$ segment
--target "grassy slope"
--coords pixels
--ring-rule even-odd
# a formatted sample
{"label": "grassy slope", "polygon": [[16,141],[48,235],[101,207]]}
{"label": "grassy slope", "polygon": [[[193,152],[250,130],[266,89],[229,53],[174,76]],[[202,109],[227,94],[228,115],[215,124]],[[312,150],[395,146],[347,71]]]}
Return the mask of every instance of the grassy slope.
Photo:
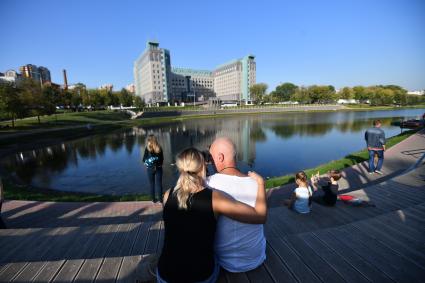
{"label": "grassy slope", "polygon": [[[123,112],[105,111],[95,111],[91,112],[70,112],[52,115],[50,116],[40,116],[41,124],[38,123],[37,117],[33,117],[22,119],[15,121],[15,128],[3,128],[1,132],[8,132],[15,131],[32,129],[49,128],[69,126],[91,124],[101,124],[114,122],[127,120],[129,119],[129,115]],[[4,126],[8,125],[11,127],[11,121],[4,121],[0,122],[0,126]]]}

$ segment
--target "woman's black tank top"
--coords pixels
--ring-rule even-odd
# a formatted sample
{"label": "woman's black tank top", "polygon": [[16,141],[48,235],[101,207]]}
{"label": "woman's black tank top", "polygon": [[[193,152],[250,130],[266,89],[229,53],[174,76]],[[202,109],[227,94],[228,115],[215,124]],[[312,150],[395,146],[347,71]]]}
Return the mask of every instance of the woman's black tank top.
{"label": "woman's black tank top", "polygon": [[163,249],[158,264],[158,270],[161,278],[169,282],[193,282],[202,281],[208,278],[213,273],[214,267],[214,241],[216,229],[216,219],[212,207],[212,190],[205,188],[203,190],[191,195],[187,202],[188,206],[188,210],[179,209],[178,204],[177,197],[171,189],[163,211],[163,216],[165,229]]}

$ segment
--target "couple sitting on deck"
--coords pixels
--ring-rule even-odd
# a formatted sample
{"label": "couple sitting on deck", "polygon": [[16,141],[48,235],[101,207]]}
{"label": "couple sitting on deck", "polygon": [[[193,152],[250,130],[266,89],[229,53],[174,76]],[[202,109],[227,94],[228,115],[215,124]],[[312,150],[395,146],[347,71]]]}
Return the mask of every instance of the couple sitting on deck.
{"label": "couple sitting on deck", "polygon": [[241,173],[236,167],[236,155],[234,143],[229,138],[219,138],[210,146],[210,154],[218,173],[206,178],[206,163],[203,153],[194,148],[190,148],[185,150],[177,156],[176,162],[180,175],[175,187],[164,194],[164,204],[163,215],[165,230],[164,243],[157,267],[157,282],[216,282],[221,267],[231,272],[244,272],[254,269],[263,263],[265,259],[266,240],[264,236],[263,227],[267,217],[267,208],[264,181],[262,177],[252,171],[247,176]]}

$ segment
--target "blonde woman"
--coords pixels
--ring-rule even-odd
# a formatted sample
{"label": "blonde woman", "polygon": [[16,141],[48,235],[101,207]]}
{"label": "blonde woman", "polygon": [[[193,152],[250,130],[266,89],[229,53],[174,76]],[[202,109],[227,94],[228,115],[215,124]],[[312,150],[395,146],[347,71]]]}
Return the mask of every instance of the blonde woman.
{"label": "blonde woman", "polygon": [[215,282],[219,273],[219,268],[214,255],[214,242],[218,215],[224,215],[238,221],[247,223],[260,224],[266,223],[267,209],[264,182],[261,176],[251,172],[247,174],[258,182],[258,191],[255,208],[229,198],[218,191],[205,187],[206,166],[202,153],[196,149],[190,148],[185,150],[177,156],[176,164],[180,173],[176,186],[165,193],[163,215],[165,230],[163,249],[158,263],[157,276],[158,282]]}
{"label": "blonde woman", "polygon": [[[163,192],[162,183],[162,176],[163,170],[162,172],[163,158],[163,152],[161,147],[158,142],[156,137],[153,135],[149,135],[146,141],[146,146],[143,157],[143,161],[147,168],[147,173],[150,186],[151,196],[153,202],[162,201]],[[158,198],[156,193],[160,193],[159,194]]]}

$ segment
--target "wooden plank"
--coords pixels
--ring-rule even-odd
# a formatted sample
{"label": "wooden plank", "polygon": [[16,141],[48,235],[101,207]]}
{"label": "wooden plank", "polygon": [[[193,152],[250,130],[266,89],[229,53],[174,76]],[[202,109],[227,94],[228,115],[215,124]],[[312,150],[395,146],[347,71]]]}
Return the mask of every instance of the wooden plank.
{"label": "wooden plank", "polygon": [[318,256],[330,266],[347,282],[357,283],[358,282],[368,282],[367,278],[366,278],[349,264],[344,258],[340,256],[331,249],[322,243],[312,234],[308,233],[309,234],[303,234],[299,236]]}
{"label": "wooden plank", "polygon": [[115,239],[119,225],[115,224],[111,225],[107,232],[103,234],[98,236],[99,243],[90,257],[85,260],[80,269],[77,275],[74,279],[75,282],[93,282],[101,265],[103,261],[103,257],[105,256],[113,240]]}
{"label": "wooden plank", "polygon": [[394,237],[390,230],[383,228],[379,229],[375,228],[375,226],[371,224],[366,221],[363,222],[353,223],[354,227],[365,233],[369,236],[380,242],[385,245],[389,248],[411,260],[413,264],[415,264],[420,268],[425,267],[425,255],[410,247],[405,244]]}
{"label": "wooden plank", "polygon": [[1,233],[7,235],[2,235],[0,245],[0,273],[2,264],[2,263],[7,262],[7,258],[12,254],[13,256],[17,251],[21,250],[21,246],[25,245],[27,242],[27,240],[34,241],[39,237],[41,237],[40,232],[43,229],[39,228],[29,228],[27,229],[12,229],[0,230]]}
{"label": "wooden plank", "polygon": [[226,279],[228,282],[237,283],[250,283],[249,279],[245,273],[234,273],[226,272],[225,275]]}
{"label": "wooden plank", "polygon": [[393,282],[391,279],[378,269],[356,253],[351,248],[344,244],[345,241],[341,240],[343,239],[336,238],[326,230],[314,231],[313,234],[315,236],[337,254],[342,257],[348,262],[359,272],[368,279],[373,282],[381,282],[386,283]]}
{"label": "wooden plank", "polygon": [[144,268],[142,259],[144,252],[147,240],[148,231],[150,227],[155,223],[152,222],[143,222],[142,226],[137,236],[131,251],[131,256],[124,257],[122,265],[120,271],[118,275],[117,281],[124,282],[134,282],[137,280],[142,280],[139,278],[150,278],[150,275],[146,274],[146,268]]}
{"label": "wooden plank", "polygon": [[116,240],[109,246],[108,252],[103,261],[98,273],[96,277],[96,281],[115,281],[118,274],[120,264],[122,259],[120,251],[129,233],[128,232],[134,224],[120,224],[120,229],[115,233],[118,233]]}
{"label": "wooden plank", "polygon": [[266,225],[268,225],[270,221],[273,221],[276,230],[280,231],[280,235],[289,235],[304,232],[309,230],[308,226],[304,222],[306,221],[301,221],[297,223],[294,219],[296,212],[291,211],[285,207],[280,209],[274,209],[270,214],[267,221]]}
{"label": "wooden plank", "polygon": [[425,254],[425,234],[419,233],[408,226],[398,221],[394,221],[394,219],[387,219],[383,217],[378,218],[380,219],[374,219],[368,220],[372,225],[378,229],[387,230],[392,235],[400,241],[409,246]]}
{"label": "wooden plank", "polygon": [[413,200],[406,196],[406,194],[394,188],[388,187],[384,188],[386,189],[376,190],[371,190],[373,189],[368,190],[368,194],[374,197],[376,201],[377,200],[381,200],[385,202],[387,204],[391,204],[396,206],[397,207],[407,207],[418,203],[417,199]]}
{"label": "wooden plank", "polygon": [[44,282],[48,281],[53,280],[55,276],[65,262],[68,257],[68,254],[73,252],[73,249],[80,246],[84,244],[88,237],[93,231],[95,227],[84,227],[76,230],[76,233],[71,234],[71,233],[62,236],[60,244],[50,248],[48,260],[45,265],[36,276],[33,280],[40,282]]}
{"label": "wooden plank", "polygon": [[400,185],[396,185],[393,183],[389,183],[385,185],[389,190],[395,194],[400,195],[407,199],[411,200],[413,202],[420,201],[424,199],[425,198],[425,194],[422,194],[419,190],[415,188],[415,189],[412,188],[408,189],[405,187],[401,187]]}
{"label": "wooden plank", "polygon": [[21,246],[19,250],[14,250],[14,252],[3,259],[4,262],[1,264],[5,267],[0,271],[0,277],[5,278],[5,282],[13,279],[27,264],[33,257],[37,257],[39,255],[33,253],[35,248],[37,253],[41,252],[38,247],[45,248],[56,234],[60,231],[60,227],[56,229],[45,229],[36,236],[35,240],[33,237],[22,239],[25,244]]}
{"label": "wooden plank", "polygon": [[315,274],[318,277],[324,282],[342,282],[346,281],[341,277],[341,275],[336,272],[336,270],[331,267],[328,263],[324,261],[298,236],[289,236],[285,239],[288,245],[294,249],[298,253],[300,257],[308,266]]}
{"label": "wooden plank", "polygon": [[286,282],[293,283],[297,282],[295,278],[291,273],[285,264],[276,253],[270,246],[268,243],[266,250],[266,260],[264,264],[268,272],[271,276],[275,282]]}
{"label": "wooden plank", "polygon": [[378,207],[385,209],[383,210],[391,211],[400,209],[402,207],[401,205],[394,202],[394,200],[388,198],[385,194],[377,192],[372,190],[368,190],[368,196],[373,203]]}
{"label": "wooden plank", "polygon": [[110,227],[106,225],[101,225],[96,228],[81,246],[73,246],[72,253],[68,253],[66,262],[63,265],[60,270],[54,278],[53,282],[69,282],[73,280],[77,274],[81,267],[84,262],[84,258],[91,254],[95,250],[96,246],[99,242],[99,235],[107,231]]}
{"label": "wooden plank", "polygon": [[320,282],[319,278],[318,278],[292,249],[283,241],[281,237],[275,229],[275,225],[270,225],[269,228],[271,235],[266,238],[268,243],[270,247],[279,257],[281,261],[285,263],[291,274],[300,282]]}
{"label": "wooden plank", "polygon": [[413,198],[402,191],[396,188],[391,188],[388,184],[385,189],[384,191],[383,189],[374,192],[377,196],[377,198],[382,197],[390,202],[391,202],[401,207],[408,207],[417,204],[421,202],[419,198]]}
{"label": "wooden plank", "polygon": [[[416,272],[415,268],[410,268],[406,266],[407,262],[398,255],[382,246],[380,243],[375,241],[371,238],[364,235],[354,228],[347,225],[347,227],[339,228],[335,230],[331,229],[330,231],[336,237],[340,237],[345,239],[349,245],[353,245],[356,252],[380,269],[393,279],[400,282],[418,282],[418,278],[416,276]],[[414,273],[408,272],[413,271]]]}
{"label": "wooden plank", "polygon": [[117,277],[117,281],[124,281],[125,278],[127,278],[131,277],[131,272],[135,273],[135,269],[136,268],[132,269],[133,266],[128,266],[128,263],[126,259],[127,257],[131,258],[131,252],[134,246],[136,240],[142,227],[142,223],[138,223],[130,232],[121,251],[121,255],[123,256],[119,269]]}
{"label": "wooden plank", "polygon": [[158,254],[161,254],[164,242],[165,232],[164,221],[161,221],[160,226],[160,231],[158,244],[157,251]]}
{"label": "wooden plank", "polygon": [[326,206],[316,203],[313,202],[313,206],[312,215],[314,215],[321,223],[321,229],[336,226],[343,225],[350,222],[348,217],[341,216],[339,213],[339,210],[337,206]]}
{"label": "wooden plank", "polygon": [[155,224],[150,227],[148,237],[147,244],[146,242],[145,254],[151,254],[156,253],[158,245],[160,230],[160,225],[161,225],[160,221],[156,221]]}
{"label": "wooden plank", "polygon": [[257,268],[253,270],[246,272],[246,274],[250,282],[258,282],[271,283],[275,282],[268,272],[264,265],[264,263]]}
{"label": "wooden plank", "polygon": [[321,282],[318,278],[293,250],[284,242],[280,239],[276,238],[268,238],[270,246],[279,257],[286,265],[290,271],[291,274],[296,278],[298,282]]}
{"label": "wooden plank", "polygon": [[31,250],[32,256],[31,260],[19,274],[16,272],[18,276],[14,278],[14,281],[21,282],[27,282],[31,281],[34,276],[43,268],[45,264],[44,260],[49,254],[49,249],[53,246],[58,245],[62,240],[61,238],[63,234],[67,234],[66,229],[62,228],[56,228],[56,232],[52,232],[52,239],[47,239],[44,245],[37,246],[35,250]]}
{"label": "wooden plank", "polygon": [[409,211],[418,217],[416,218],[423,221],[421,222],[425,222],[425,214],[424,210],[418,207],[414,206],[412,206]]}

